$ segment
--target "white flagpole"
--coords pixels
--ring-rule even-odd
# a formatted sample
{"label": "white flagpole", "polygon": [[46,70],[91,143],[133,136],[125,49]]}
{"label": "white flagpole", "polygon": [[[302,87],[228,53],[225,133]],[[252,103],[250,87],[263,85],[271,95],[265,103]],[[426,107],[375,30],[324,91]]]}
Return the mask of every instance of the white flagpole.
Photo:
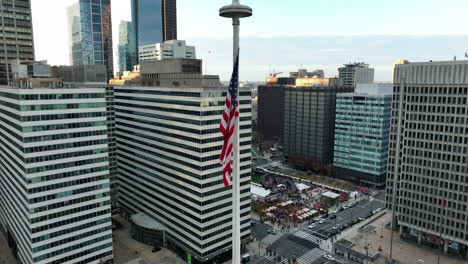
{"label": "white flagpole", "polygon": [[[233,201],[233,238],[232,263],[237,264],[241,264],[241,250],[240,245],[241,245],[240,222],[240,157],[240,153],[239,149],[240,145],[239,141],[240,137],[239,117],[236,117],[235,124],[235,139],[234,158],[233,156],[234,163],[232,183]],[[239,42],[240,20],[238,17],[232,18],[233,24],[233,59],[235,65],[237,57],[239,51]],[[237,102],[239,102],[239,73],[238,75],[236,97]]]}
{"label": "white flagpole", "polygon": [[[233,159],[233,176],[232,180],[233,206],[233,218],[232,216],[233,224],[233,234],[232,257],[232,264],[241,264],[241,254],[240,215],[240,172],[239,143],[240,139],[239,118],[236,118],[235,131],[235,136],[234,141],[235,145]],[[233,63],[235,64],[239,49],[240,18],[252,16],[252,8],[242,5],[240,5],[239,0],[233,0],[231,5],[225,6],[220,9],[220,16],[228,18],[232,18],[233,30]],[[237,89],[237,102],[239,102],[239,89]],[[238,76],[237,84],[239,81],[239,74]]]}

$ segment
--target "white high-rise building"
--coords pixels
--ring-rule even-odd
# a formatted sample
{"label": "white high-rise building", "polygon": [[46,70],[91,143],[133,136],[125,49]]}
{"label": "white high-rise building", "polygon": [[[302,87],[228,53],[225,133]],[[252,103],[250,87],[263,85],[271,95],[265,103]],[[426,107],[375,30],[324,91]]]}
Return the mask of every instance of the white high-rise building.
{"label": "white high-rise building", "polygon": [[[219,126],[227,88],[220,85],[218,76],[201,76],[201,60],[178,60],[178,68],[174,60],[154,62],[159,67],[151,67],[147,64],[142,65],[142,80],[129,81],[131,86],[115,87],[119,197],[120,207],[123,213],[129,217],[138,213],[148,216],[165,227],[167,246],[184,255],[189,254],[199,262],[209,261],[224,253],[231,257],[229,251],[232,245],[232,187],[224,187],[219,159],[223,141]],[[241,234],[243,240],[250,236],[251,109],[251,91],[247,88],[240,88],[240,166]],[[165,73],[151,71],[151,69],[160,69],[167,65]],[[182,73],[182,69],[195,69],[190,73]]]}
{"label": "white high-rise building", "polygon": [[141,46],[139,48],[139,62],[160,60],[169,59],[183,58],[190,59],[196,59],[196,55],[195,46],[186,46],[186,41],[182,40],[170,40],[163,43],[158,43]]}
{"label": "white high-rise building", "polygon": [[[5,234],[19,262],[43,264],[50,263],[112,263],[112,246],[111,213],[109,182],[108,142],[106,120],[105,89],[77,88],[32,88],[33,84],[29,83],[27,89],[0,86],[0,228]],[[42,79],[38,82],[43,85],[46,80]]]}

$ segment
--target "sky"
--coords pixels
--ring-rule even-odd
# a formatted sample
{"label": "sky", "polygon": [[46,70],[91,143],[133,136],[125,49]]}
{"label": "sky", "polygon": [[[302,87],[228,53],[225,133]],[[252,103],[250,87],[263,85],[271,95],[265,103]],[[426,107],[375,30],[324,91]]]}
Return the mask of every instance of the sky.
{"label": "sky", "polygon": [[[327,76],[337,74],[337,68],[344,63],[355,62],[365,62],[375,69],[375,81],[390,81],[393,61],[403,58],[411,61],[452,60],[455,55],[461,60],[468,49],[468,30],[466,22],[466,10],[468,10],[468,1],[463,0],[286,0],[241,0],[241,3],[253,7],[254,16],[241,20],[241,29],[240,80],[263,81],[270,71],[284,72],[283,76],[299,68],[316,69],[324,69]],[[232,70],[232,23],[227,19],[219,17],[219,8],[232,0],[178,0],[178,38],[186,40],[188,45],[196,45],[197,57],[204,60],[204,74],[219,74],[222,80],[227,80]],[[69,65],[69,51],[66,8],[78,0],[32,0],[32,5],[36,60],[47,59],[51,65]],[[121,20],[130,20],[130,0],[112,0],[114,48],[115,54],[118,38],[118,25]]]}

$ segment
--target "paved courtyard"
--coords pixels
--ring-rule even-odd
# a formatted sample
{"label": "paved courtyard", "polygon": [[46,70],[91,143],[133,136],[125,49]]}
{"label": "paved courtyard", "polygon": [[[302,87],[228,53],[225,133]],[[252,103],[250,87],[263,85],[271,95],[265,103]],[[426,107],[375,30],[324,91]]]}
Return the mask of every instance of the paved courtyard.
{"label": "paved courtyard", "polygon": [[113,231],[114,237],[113,246],[114,244],[114,262],[117,264],[180,264],[186,263],[184,261],[175,255],[172,251],[163,248],[158,252],[154,253],[151,251],[153,247],[142,244],[132,239],[130,235],[130,223],[119,216],[113,216],[116,220],[122,224],[122,227]]}
{"label": "paved courtyard", "polygon": [[11,253],[11,251],[9,247],[8,246],[7,241],[4,235],[0,231],[0,264],[14,264],[18,263]]}
{"label": "paved courtyard", "polygon": [[[393,256],[397,263],[406,264],[416,263],[419,264],[437,264],[437,258],[440,253],[441,252],[427,247],[419,246],[414,242],[400,239],[398,231],[393,233]],[[390,249],[390,244],[391,230],[384,226],[390,222],[391,214],[387,213],[370,224],[370,226],[374,227],[372,232],[367,232],[367,238],[369,246],[369,251],[374,251],[381,247],[383,256],[376,260],[375,263],[380,264],[384,264],[389,255]],[[365,245],[365,239],[363,238],[363,234],[356,229],[353,229],[341,236],[338,237],[338,239],[344,238],[354,242],[363,248]],[[440,258],[440,264],[465,264],[468,262],[453,256],[448,256],[442,255]]]}

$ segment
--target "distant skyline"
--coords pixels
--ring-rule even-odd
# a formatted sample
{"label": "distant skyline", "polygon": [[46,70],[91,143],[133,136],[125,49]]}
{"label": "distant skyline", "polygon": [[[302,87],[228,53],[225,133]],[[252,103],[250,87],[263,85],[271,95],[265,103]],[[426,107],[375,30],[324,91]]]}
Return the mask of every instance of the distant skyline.
{"label": "distant skyline", "polygon": [[[263,81],[269,72],[270,66],[277,71],[287,72],[296,70],[301,66],[310,69],[323,68],[327,76],[337,74],[337,68],[345,63],[357,61],[368,63],[376,69],[375,77],[376,81],[390,81],[392,64],[396,60],[402,58],[412,61],[451,60],[455,56],[462,60],[464,52],[468,50],[468,33],[465,13],[468,8],[468,0],[451,0],[450,4],[437,0],[365,0],[353,1],[335,0],[323,1],[295,0],[292,6],[286,1],[250,0],[241,0],[242,4],[250,5],[255,12],[251,18],[243,19],[241,27],[241,69],[240,76],[241,80]],[[188,45],[196,45],[199,60],[204,58],[207,74],[219,74],[222,80],[228,80],[231,69],[231,22],[218,16],[218,10],[222,5],[229,4],[232,0],[178,0],[178,31],[179,39],[186,40]],[[40,60],[47,59],[50,64],[69,65],[66,7],[79,0],[32,0],[32,6],[35,41],[36,59]],[[130,20],[130,0],[112,0],[114,47],[118,44],[118,25],[121,20]]]}

